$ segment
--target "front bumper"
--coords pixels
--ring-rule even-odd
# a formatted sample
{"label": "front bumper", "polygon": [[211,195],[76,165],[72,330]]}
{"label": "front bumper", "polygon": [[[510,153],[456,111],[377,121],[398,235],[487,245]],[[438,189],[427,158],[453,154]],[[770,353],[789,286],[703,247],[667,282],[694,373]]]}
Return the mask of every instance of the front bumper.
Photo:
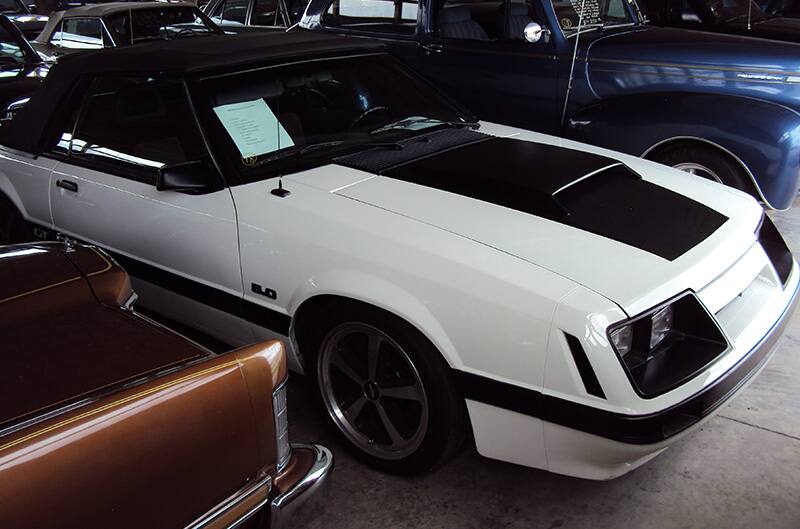
{"label": "front bumper", "polygon": [[270,503],[270,529],[287,529],[293,527],[303,527],[307,521],[315,516],[326,500],[330,488],[331,476],[334,465],[332,453],[325,447],[320,445],[293,444],[293,451],[311,451],[313,458],[311,465],[305,474],[289,488],[273,499]]}
{"label": "front bumper", "polygon": [[[691,392],[682,390],[684,396],[663,407],[643,413],[628,413],[599,408],[586,401],[581,402],[460,371],[453,372],[466,399],[479,453],[488,457],[568,475],[590,479],[609,479],[622,475],[646,462],[675,442],[694,431],[718,411],[747,385],[767,363],[797,308],[800,270],[795,263],[785,290],[776,285],[768,288],[780,289],[775,298],[768,298],[769,309],[759,317],[759,322],[747,328],[748,336],[738,341],[742,351],[724,370],[718,372],[711,383]],[[761,313],[761,304],[748,309]],[[696,384],[705,383],[702,377],[697,377]],[[745,296],[742,302],[747,304],[749,298]]]}
{"label": "front bumper", "polygon": [[[580,428],[590,433],[625,443],[638,444],[654,444],[669,438],[696,424],[719,408],[741,389],[766,363],[774,351],[800,301],[800,285],[799,285],[782,315],[756,346],[730,370],[722,376],[713,384],[686,400],[667,409],[648,415],[627,415],[595,410],[591,412],[592,418],[585,423],[589,428]],[[604,416],[599,420],[598,414]]]}

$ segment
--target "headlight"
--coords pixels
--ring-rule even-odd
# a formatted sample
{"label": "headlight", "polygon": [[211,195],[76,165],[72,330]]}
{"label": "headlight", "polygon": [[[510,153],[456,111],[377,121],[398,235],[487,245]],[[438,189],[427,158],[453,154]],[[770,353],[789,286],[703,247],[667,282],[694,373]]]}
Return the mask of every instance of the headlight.
{"label": "headlight", "polygon": [[668,335],[672,329],[674,318],[674,312],[671,305],[668,305],[654,313],[651,319],[652,321],[649,347],[651,350],[656,348]]}
{"label": "headlight", "polygon": [[275,429],[277,453],[276,452],[277,462],[277,471],[280,472],[287,464],[291,455],[291,449],[289,441],[288,428],[288,420],[286,382],[283,382],[273,393],[273,412],[275,424]]}
{"label": "headlight", "polygon": [[610,333],[611,340],[618,354],[623,358],[631,351],[633,342],[633,325],[624,325]]}
{"label": "headlight", "polygon": [[691,292],[687,292],[671,301],[631,319],[610,327],[608,331],[609,339],[637,393],[645,398],[652,398],[678,386],[697,374],[727,349],[727,341],[711,315]]}

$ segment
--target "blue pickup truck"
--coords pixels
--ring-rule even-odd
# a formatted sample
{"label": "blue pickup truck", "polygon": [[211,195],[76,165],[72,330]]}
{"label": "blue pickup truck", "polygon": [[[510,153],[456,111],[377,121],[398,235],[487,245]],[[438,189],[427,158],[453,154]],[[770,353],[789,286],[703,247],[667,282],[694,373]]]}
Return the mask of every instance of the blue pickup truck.
{"label": "blue pickup truck", "polygon": [[[788,209],[797,195],[800,177],[800,45],[728,35],[648,26],[634,0],[416,0],[312,0],[299,24],[306,29],[380,38],[398,55],[483,119],[558,135],[641,156],[749,191],[773,209]],[[380,105],[364,93],[364,105]]]}

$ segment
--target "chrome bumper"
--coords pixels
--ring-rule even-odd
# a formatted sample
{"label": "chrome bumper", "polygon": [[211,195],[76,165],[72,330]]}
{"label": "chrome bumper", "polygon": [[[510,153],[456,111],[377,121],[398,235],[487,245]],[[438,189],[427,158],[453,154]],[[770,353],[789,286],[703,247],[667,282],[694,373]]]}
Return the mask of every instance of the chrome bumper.
{"label": "chrome bumper", "polygon": [[302,449],[314,451],[314,462],[305,476],[298,481],[296,485],[271,501],[270,506],[270,529],[289,529],[293,527],[302,528],[309,519],[313,517],[325,501],[329,491],[332,471],[334,466],[332,453],[325,447],[321,445],[295,444],[292,449]]}

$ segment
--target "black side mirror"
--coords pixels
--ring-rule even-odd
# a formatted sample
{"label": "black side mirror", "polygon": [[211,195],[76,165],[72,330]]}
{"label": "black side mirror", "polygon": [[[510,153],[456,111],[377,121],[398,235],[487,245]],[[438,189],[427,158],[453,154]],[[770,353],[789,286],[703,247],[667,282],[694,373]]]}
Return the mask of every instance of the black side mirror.
{"label": "black side mirror", "polygon": [[213,190],[219,188],[219,180],[216,170],[211,167],[209,163],[203,160],[196,160],[187,162],[165,165],[159,169],[155,187],[159,191],[174,191],[190,193],[196,193]]}

